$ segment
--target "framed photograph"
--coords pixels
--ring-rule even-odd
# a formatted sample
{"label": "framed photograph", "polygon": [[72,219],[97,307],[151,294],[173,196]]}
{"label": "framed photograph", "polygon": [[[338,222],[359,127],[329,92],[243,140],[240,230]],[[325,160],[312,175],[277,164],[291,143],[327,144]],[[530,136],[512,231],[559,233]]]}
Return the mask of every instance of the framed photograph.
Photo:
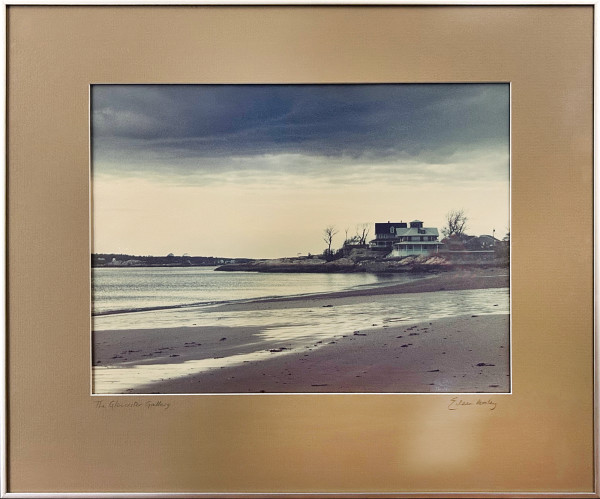
{"label": "framed photograph", "polygon": [[594,270],[594,2],[547,5],[417,4],[313,4],[7,5],[6,14],[6,305],[2,497],[62,496],[235,497],[481,497],[598,497],[597,406]]}
{"label": "framed photograph", "polygon": [[[92,381],[94,394],[319,393],[510,393],[509,270],[510,84],[437,84],[93,85],[91,93],[92,138]],[[406,221],[362,222],[399,209],[412,213]],[[495,227],[503,228],[504,237],[495,238]]]}

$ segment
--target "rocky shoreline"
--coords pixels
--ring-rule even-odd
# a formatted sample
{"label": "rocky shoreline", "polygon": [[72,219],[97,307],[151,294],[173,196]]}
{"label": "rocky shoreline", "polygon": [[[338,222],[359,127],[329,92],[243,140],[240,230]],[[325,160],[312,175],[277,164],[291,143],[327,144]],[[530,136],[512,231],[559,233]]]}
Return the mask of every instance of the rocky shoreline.
{"label": "rocky shoreline", "polygon": [[246,263],[228,264],[217,267],[215,271],[233,271],[279,273],[354,273],[359,272],[380,273],[399,273],[412,272],[416,273],[437,272],[468,268],[507,267],[507,262],[490,261],[472,262],[465,263],[450,261],[438,256],[429,257],[407,257],[400,259],[364,259],[342,258],[330,261],[318,258],[287,258],[268,260],[258,260]]}

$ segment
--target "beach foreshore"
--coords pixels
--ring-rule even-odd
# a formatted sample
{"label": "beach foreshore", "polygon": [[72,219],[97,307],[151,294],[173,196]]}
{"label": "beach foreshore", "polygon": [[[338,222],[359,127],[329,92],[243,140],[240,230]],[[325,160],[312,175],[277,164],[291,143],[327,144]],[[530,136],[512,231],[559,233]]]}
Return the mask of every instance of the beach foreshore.
{"label": "beach foreshore", "polygon": [[332,303],[347,304],[358,304],[365,301],[374,301],[377,296],[444,291],[501,288],[509,288],[509,273],[507,268],[491,268],[489,269],[474,269],[437,273],[412,281],[397,284],[373,287],[368,287],[331,293],[323,293],[316,295],[304,297],[283,297],[249,301],[242,303],[232,303],[221,305],[219,310],[228,311],[235,311],[265,309],[280,309],[310,306],[322,300],[328,300]]}
{"label": "beach foreshore", "polygon": [[[390,317],[368,327],[351,328],[347,324],[320,334],[269,335],[269,327],[239,327],[207,326],[108,331],[95,331],[93,335],[94,393],[244,393],[347,393],[508,392],[510,388],[510,342],[508,313],[484,315],[470,314],[433,320],[416,318]],[[455,289],[476,289],[506,287],[508,282],[507,272],[483,270],[469,274],[447,273],[399,285],[303,297],[274,299],[222,305],[212,309],[221,313],[248,311],[280,310],[285,321],[285,309],[301,309],[308,314],[317,307],[333,310],[338,307],[382,300],[404,293],[425,293]]]}

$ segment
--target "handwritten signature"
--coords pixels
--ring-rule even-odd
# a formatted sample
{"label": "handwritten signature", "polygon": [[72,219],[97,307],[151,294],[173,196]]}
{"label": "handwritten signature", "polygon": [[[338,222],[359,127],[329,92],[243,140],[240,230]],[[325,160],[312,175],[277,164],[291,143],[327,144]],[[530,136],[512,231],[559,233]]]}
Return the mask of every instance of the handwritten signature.
{"label": "handwritten signature", "polygon": [[475,406],[486,407],[490,410],[495,410],[497,403],[490,399],[485,400],[479,399],[476,401],[470,401],[464,400],[458,397],[453,397],[448,405],[448,410],[457,410],[464,407]]}
{"label": "handwritten signature", "polygon": [[118,409],[132,410],[141,409],[161,409],[166,410],[170,408],[170,404],[160,400],[156,401],[125,401],[113,400],[107,401],[99,400],[95,402],[96,409],[109,409],[113,410]]}

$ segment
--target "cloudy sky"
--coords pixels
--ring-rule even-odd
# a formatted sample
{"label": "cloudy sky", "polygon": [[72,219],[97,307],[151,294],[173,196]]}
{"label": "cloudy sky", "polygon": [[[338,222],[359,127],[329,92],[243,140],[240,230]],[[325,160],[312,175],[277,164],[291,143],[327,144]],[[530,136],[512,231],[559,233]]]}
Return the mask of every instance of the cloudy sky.
{"label": "cloudy sky", "polygon": [[463,208],[469,217],[468,233],[505,235],[509,224],[509,85],[503,84],[390,85],[96,85],[92,87],[92,134],[93,252],[151,255],[182,254],[209,256],[269,258],[321,252],[326,246],[322,239],[323,228],[332,224],[339,230],[333,246],[341,246],[346,230],[353,236],[356,224],[421,219],[425,226],[442,228],[447,211]]}

